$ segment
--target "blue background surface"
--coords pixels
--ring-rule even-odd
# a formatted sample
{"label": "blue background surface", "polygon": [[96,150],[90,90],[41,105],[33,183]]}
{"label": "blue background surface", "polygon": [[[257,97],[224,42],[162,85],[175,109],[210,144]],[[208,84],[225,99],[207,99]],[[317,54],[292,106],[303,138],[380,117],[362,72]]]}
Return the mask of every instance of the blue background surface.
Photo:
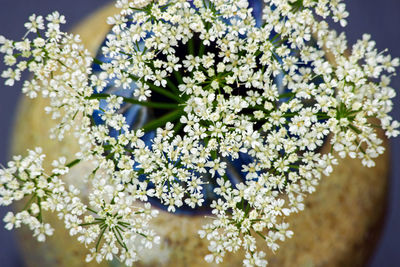
{"label": "blue background surface", "polygon": [[[392,56],[400,57],[400,0],[347,0],[346,3],[350,16],[348,20],[348,25],[345,29],[350,44],[354,43],[364,33],[370,33],[376,42],[379,50],[387,48]],[[57,0],[0,0],[0,34],[12,39],[20,39],[25,32],[23,24],[32,13],[44,15],[56,10],[67,17],[67,28],[71,28],[83,18],[98,8],[112,1],[108,0],[71,0],[65,1]],[[382,267],[400,266],[400,183],[400,137],[391,141],[392,164],[390,182],[390,192],[387,215],[381,239],[369,265],[373,267]],[[18,83],[14,88],[2,86],[4,80],[0,80],[0,163],[4,165],[10,156],[8,152],[14,117],[22,83]],[[18,246],[14,238],[13,233],[5,230],[2,221],[0,227],[0,267],[18,267],[23,266],[18,250]],[[400,98],[398,94],[395,100],[395,105],[392,115],[400,121]],[[398,93],[400,87],[400,75],[393,78],[392,85]],[[3,206],[0,210],[0,219],[7,212]],[[4,65],[0,61],[0,72],[4,69]]]}

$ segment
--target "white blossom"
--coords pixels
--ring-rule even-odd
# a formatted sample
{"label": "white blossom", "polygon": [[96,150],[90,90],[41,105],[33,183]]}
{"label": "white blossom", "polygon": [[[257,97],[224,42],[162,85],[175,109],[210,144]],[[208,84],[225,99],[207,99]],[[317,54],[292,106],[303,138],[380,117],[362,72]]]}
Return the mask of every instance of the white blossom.
{"label": "white blossom", "polygon": [[[304,198],[315,191],[323,175],[329,175],[338,162],[335,156],[357,158],[367,167],[375,166],[374,159],[385,151],[375,129],[381,127],[389,138],[399,135],[400,124],[389,115],[393,105],[394,89],[390,87],[390,78],[400,63],[398,59],[377,50],[368,34],[349,48],[345,34],[338,34],[330,28],[324,18],[331,17],[342,26],[346,26],[348,14],[342,1],[314,1],[264,0],[263,26],[258,27],[246,0],[205,1],[178,1],[118,0],[116,5],[120,12],[106,20],[113,27],[101,49],[102,57],[94,59],[81,43],[79,36],[60,31],[66,19],[56,11],[44,17],[33,15],[25,25],[29,33],[20,41],[15,42],[0,35],[0,51],[8,68],[0,75],[10,87],[21,78],[21,73],[26,70],[33,74],[32,79],[24,82],[22,90],[28,97],[35,98],[40,95],[50,100],[45,110],[57,123],[49,137],[61,140],[67,134],[75,136],[80,148],[76,158],[67,160],[65,156],[53,161],[51,171],[44,171],[45,156],[40,149],[28,150],[28,156],[15,156],[0,173],[0,205],[9,205],[26,197],[28,204],[24,210],[6,214],[4,221],[8,230],[27,225],[39,241],[43,241],[54,232],[42,211],[54,211],[64,223],[67,231],[90,250],[85,261],[120,260],[130,267],[140,258],[142,249],[150,249],[161,240],[149,224],[158,213],[149,203],[155,200],[169,212],[178,212],[184,208],[196,209],[206,205],[213,217],[199,232],[200,237],[208,240],[210,253],[204,257],[207,262],[222,262],[226,252],[245,251],[244,266],[267,266],[267,253],[258,249],[255,236],[261,237],[272,252],[278,250],[279,244],[294,235],[285,218],[305,208]],[[66,183],[62,178],[79,162],[90,162],[94,168],[81,179],[88,189],[81,193],[75,185]],[[324,145],[331,145],[332,153],[320,154],[319,149]],[[94,72],[92,66],[96,62],[100,67],[100,72]],[[377,118],[381,125],[375,125],[369,117]],[[328,53],[335,58],[328,61]],[[324,142],[328,135],[331,143]]]}

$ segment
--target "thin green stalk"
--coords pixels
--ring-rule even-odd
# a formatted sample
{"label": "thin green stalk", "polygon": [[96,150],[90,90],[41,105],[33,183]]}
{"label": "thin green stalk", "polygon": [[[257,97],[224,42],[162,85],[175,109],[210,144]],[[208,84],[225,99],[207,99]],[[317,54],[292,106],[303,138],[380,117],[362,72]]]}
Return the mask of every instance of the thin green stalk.
{"label": "thin green stalk", "polygon": [[98,240],[96,244],[96,253],[98,250],[98,248],[103,235],[104,235],[104,233],[107,228],[107,226],[105,226],[101,232],[99,236]]}
{"label": "thin green stalk", "polygon": [[92,209],[88,207],[87,206],[87,210],[88,210],[96,214],[98,213]]}
{"label": "thin green stalk", "polygon": [[257,234],[258,235],[262,238],[264,239],[262,240],[265,240],[265,236],[260,232],[259,231],[255,231]]}
{"label": "thin green stalk", "polygon": [[91,225],[100,224],[104,221],[96,221],[98,222],[84,223],[79,224],[79,226],[86,226]]}
{"label": "thin green stalk", "polygon": [[178,88],[170,79],[166,78],[167,84],[170,89],[176,93],[179,94],[180,92]]}
{"label": "thin green stalk", "polygon": [[358,129],[358,128],[351,124],[349,124],[348,127],[356,133],[359,134],[361,134],[361,130]]}
{"label": "thin green stalk", "polygon": [[176,135],[180,130],[181,130],[183,126],[181,122],[179,121],[178,121],[173,129]]}
{"label": "thin green stalk", "polygon": [[24,210],[26,210],[29,205],[31,204],[35,197],[35,194],[32,195],[32,196],[26,204],[23,209]]}
{"label": "thin green stalk", "polygon": [[179,84],[183,84],[183,80],[180,72],[176,71],[174,71],[174,75],[177,80]]}
{"label": "thin green stalk", "polygon": [[183,110],[182,109],[178,109],[176,110],[171,112],[155,120],[151,121],[148,123],[143,127],[143,131],[146,132],[153,130],[164,125],[168,122],[171,122],[177,119],[183,114]]}
{"label": "thin green stalk", "polygon": [[152,90],[165,96],[178,102],[178,103],[182,103],[182,101],[180,97],[160,87],[156,86],[153,84],[149,82],[145,82]]}
{"label": "thin green stalk", "polygon": [[39,213],[37,217],[40,223],[41,221],[42,223],[42,211],[41,204],[41,200],[38,196],[37,201],[37,202],[39,209]]}
{"label": "thin green stalk", "polygon": [[199,52],[198,56],[201,57],[203,56],[205,50],[205,46],[201,41],[200,45]]}
{"label": "thin green stalk", "polygon": [[188,42],[188,48],[189,54],[190,54],[194,56],[194,43],[193,38],[190,38]]}
{"label": "thin green stalk", "polygon": [[76,159],[70,162],[71,163],[66,164],[66,167],[70,168],[77,164],[81,161],[80,159]]}
{"label": "thin green stalk", "polygon": [[103,62],[96,58],[93,58],[93,62],[99,65],[103,64],[105,62]]}
{"label": "thin green stalk", "polygon": [[[171,103],[151,102],[143,101],[139,101],[135,99],[123,97],[123,101],[127,103],[135,104],[149,107],[161,109],[174,109],[180,107],[176,104]],[[89,99],[105,99],[112,95],[109,94],[95,94],[91,96],[90,95]]]}
{"label": "thin green stalk", "polygon": [[128,250],[125,244],[124,242],[123,244],[123,240],[121,235],[119,231],[114,228],[112,230],[117,241],[119,243],[121,247],[126,248],[124,249]]}

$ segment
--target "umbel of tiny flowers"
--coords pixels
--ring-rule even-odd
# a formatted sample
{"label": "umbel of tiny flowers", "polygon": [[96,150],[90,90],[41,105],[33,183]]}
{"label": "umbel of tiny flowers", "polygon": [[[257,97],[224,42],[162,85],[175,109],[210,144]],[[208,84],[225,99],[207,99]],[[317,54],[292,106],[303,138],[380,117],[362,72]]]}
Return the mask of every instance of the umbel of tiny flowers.
{"label": "umbel of tiny flowers", "polygon": [[[322,175],[329,175],[337,161],[333,152],[342,157],[359,158],[366,167],[374,167],[374,159],[384,151],[375,129],[382,128],[388,137],[399,135],[399,123],[389,116],[395,91],[388,85],[400,61],[378,51],[368,34],[349,48],[344,33],[339,34],[330,29],[325,19],[331,17],[345,27],[348,14],[342,1],[304,0],[264,0],[261,23],[255,19],[247,0],[182,1],[116,0],[120,12],[107,20],[113,27],[102,48],[103,58],[93,58],[80,42],[79,37],[59,30],[66,18],[55,12],[45,17],[32,15],[24,26],[29,30],[21,41],[11,41],[0,35],[0,51],[8,68],[2,74],[6,84],[12,86],[27,69],[34,77],[24,83],[22,91],[32,99],[40,95],[51,100],[46,112],[59,123],[51,130],[50,137],[62,140],[67,133],[75,135],[81,147],[75,158],[68,163],[65,157],[53,162],[53,169],[47,172],[42,168],[45,158],[40,149],[30,150],[27,157],[16,156],[0,173],[0,205],[8,205],[26,198],[26,206],[18,213],[8,213],[5,218],[7,230],[26,224],[40,242],[54,231],[42,215],[44,210],[57,213],[70,233],[89,248],[88,261],[94,259],[99,262],[116,258],[130,266],[140,258],[140,250],[159,242],[159,237],[148,225],[158,212],[149,203],[156,198],[171,213],[185,206],[195,209],[208,204],[213,216],[212,221],[199,230],[200,237],[208,239],[210,254],[205,256],[205,261],[220,263],[227,252],[245,251],[244,266],[266,266],[265,254],[256,238],[261,237],[272,252],[277,251],[280,242],[294,235],[284,218],[304,208],[304,198],[315,191]],[[67,184],[62,178],[74,165],[90,161],[94,169],[84,180],[88,187],[87,195],[83,197],[73,184]],[[243,179],[238,181],[227,166],[238,167]],[[321,154],[318,149],[326,142],[330,143],[331,153]],[[207,201],[210,185],[214,199]],[[375,125],[369,118],[378,118],[381,124]],[[140,114],[147,114],[154,119],[141,119]],[[95,72],[92,64],[97,64],[101,70]],[[118,90],[108,89],[112,83]]]}

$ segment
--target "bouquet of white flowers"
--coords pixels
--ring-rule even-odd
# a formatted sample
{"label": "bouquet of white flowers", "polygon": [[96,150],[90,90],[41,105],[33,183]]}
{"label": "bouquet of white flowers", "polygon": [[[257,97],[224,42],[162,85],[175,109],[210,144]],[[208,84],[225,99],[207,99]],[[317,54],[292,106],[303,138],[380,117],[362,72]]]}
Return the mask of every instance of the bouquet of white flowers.
{"label": "bouquet of white flowers", "polygon": [[[107,20],[112,28],[96,57],[92,57],[81,43],[79,36],[61,31],[60,25],[65,23],[65,17],[55,12],[45,17],[33,15],[25,25],[27,33],[21,41],[11,41],[0,35],[0,53],[4,54],[4,63],[10,67],[1,74],[9,86],[20,80],[21,72],[28,71],[33,74],[32,79],[25,81],[22,90],[30,99],[41,95],[50,101],[45,111],[58,123],[51,131],[50,138],[61,140],[67,135],[74,135],[81,149],[74,159],[60,158],[52,163],[53,170],[44,172],[45,157],[40,148],[29,149],[27,157],[15,156],[0,173],[0,205],[8,205],[26,198],[26,206],[17,213],[9,212],[4,219],[8,230],[26,224],[40,242],[55,232],[43,215],[44,210],[57,213],[70,233],[90,249],[86,261],[117,258],[129,266],[140,259],[141,250],[149,249],[161,239],[150,223],[162,209],[172,213],[195,213],[209,215],[211,220],[198,231],[200,237],[208,240],[210,253],[204,258],[208,262],[221,263],[227,252],[245,251],[244,266],[267,266],[266,254],[258,246],[256,238],[261,237],[273,253],[279,248],[279,243],[294,235],[285,218],[304,209],[304,197],[314,192],[322,176],[330,174],[337,163],[335,156],[357,158],[367,167],[374,167],[374,159],[385,151],[375,129],[383,129],[387,137],[398,136],[400,124],[389,116],[395,91],[388,85],[400,60],[375,49],[375,44],[367,34],[349,49],[344,33],[338,34],[328,26],[327,17],[345,27],[348,14],[342,1],[310,0],[194,0],[118,0],[116,5],[121,11]],[[72,167],[90,161],[92,168],[90,174],[81,178],[89,190],[83,196],[77,186],[62,180]],[[330,153],[321,153],[320,148],[329,141]]]}

